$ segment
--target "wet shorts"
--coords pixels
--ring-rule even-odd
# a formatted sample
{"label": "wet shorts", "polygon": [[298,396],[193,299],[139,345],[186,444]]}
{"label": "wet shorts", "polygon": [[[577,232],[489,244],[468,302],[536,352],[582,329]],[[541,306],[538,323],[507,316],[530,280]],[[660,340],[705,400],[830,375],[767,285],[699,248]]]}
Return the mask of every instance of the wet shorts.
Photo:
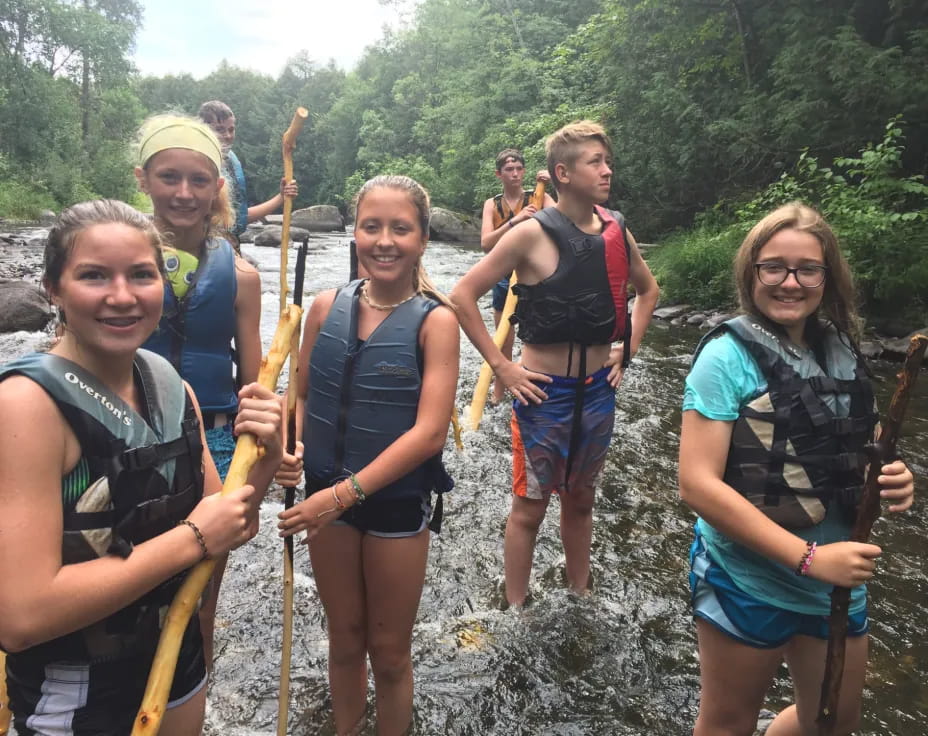
{"label": "wet shorts", "polygon": [[[154,652],[146,656],[131,657],[111,662],[95,663],[67,661],[49,663],[36,671],[24,672],[8,663],[8,682],[11,708],[17,733],[21,736],[98,736],[102,734],[129,734],[142,700]],[[177,667],[169,695],[168,709],[184,704],[206,686],[207,676],[199,627],[194,616],[184,635]]]}
{"label": "wet shorts", "polygon": [[592,488],[603,467],[613,431],[615,408],[615,390],[607,381],[609,369],[603,368],[585,379],[579,436],[571,466],[569,479],[565,478],[579,379],[555,376],[552,383],[538,383],[548,396],[542,403],[525,406],[514,400],[511,422],[513,457],[513,492],[522,497],[539,500],[546,499],[553,492],[563,491],[564,487],[584,489]]}
{"label": "wet shorts", "polygon": [[[827,640],[829,632],[828,617],[823,615],[803,614],[782,609],[760,601],[741,591],[727,573],[714,562],[706,549],[701,536],[698,532],[690,551],[691,571],[689,577],[694,615],[707,620],[728,635],[742,643],[755,648],[768,649],[780,647],[796,634]],[[848,635],[854,637],[865,635],[870,628],[866,608],[860,612],[849,616]]]}
{"label": "wet shorts", "polygon": [[494,286],[492,292],[492,305],[494,310],[502,313],[509,290],[509,279],[503,279]]}
{"label": "wet shorts", "polygon": [[378,537],[391,538],[411,537],[420,533],[428,525],[432,512],[429,497],[379,500],[375,495],[360,504],[356,504],[345,511],[332,525],[348,525],[365,534]]}

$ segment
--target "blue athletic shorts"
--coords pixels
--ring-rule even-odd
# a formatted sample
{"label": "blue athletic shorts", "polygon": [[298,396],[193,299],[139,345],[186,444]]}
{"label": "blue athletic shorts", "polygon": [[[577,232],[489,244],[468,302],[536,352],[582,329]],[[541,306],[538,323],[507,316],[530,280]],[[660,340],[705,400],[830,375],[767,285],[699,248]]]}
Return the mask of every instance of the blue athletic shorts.
{"label": "blue athletic shorts", "polygon": [[508,278],[500,281],[493,287],[492,294],[492,303],[493,309],[499,312],[503,310],[509,289],[509,282]]}
{"label": "blue athletic shorts", "polygon": [[[691,569],[689,578],[694,615],[707,620],[728,635],[742,643],[755,648],[768,649],[780,647],[795,635],[804,635],[826,640],[829,634],[828,617],[823,615],[802,614],[782,609],[760,601],[741,591],[730,577],[712,558],[706,549],[701,536],[698,532],[690,550]],[[848,636],[855,637],[865,635],[870,628],[866,609],[848,617]]]}
{"label": "blue athletic shorts", "polygon": [[530,403],[527,407],[514,400],[511,422],[513,461],[513,492],[522,497],[539,500],[549,497],[552,492],[561,492],[566,488],[592,488],[603,467],[613,431],[615,410],[615,389],[607,382],[609,368],[604,368],[585,378],[579,440],[570,469],[570,479],[566,477],[573,420],[577,396],[577,378],[553,376],[553,383],[537,383],[549,397],[539,404]]}

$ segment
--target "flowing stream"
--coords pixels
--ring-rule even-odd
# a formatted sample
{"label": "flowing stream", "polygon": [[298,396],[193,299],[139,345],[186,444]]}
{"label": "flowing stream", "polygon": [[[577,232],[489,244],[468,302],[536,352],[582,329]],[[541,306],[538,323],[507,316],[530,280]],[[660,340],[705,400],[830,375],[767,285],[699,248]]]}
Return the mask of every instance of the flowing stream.
{"label": "flowing stream", "polygon": [[[464,451],[456,451],[449,436],[444,459],[458,486],[446,498],[442,535],[432,537],[428,570],[413,641],[416,688],[414,735],[550,734],[679,735],[690,733],[698,705],[698,663],[687,589],[687,556],[694,516],[677,497],[676,472],[682,385],[699,331],[654,323],[617,397],[616,435],[601,481],[594,517],[593,595],[579,599],[564,592],[564,559],[559,539],[557,500],[553,500],[537,543],[530,605],[519,611],[502,609],[502,537],[508,508],[511,462],[507,406],[487,407],[479,432],[464,431]],[[217,619],[215,672],[209,693],[206,733],[215,736],[263,736],[275,733],[281,637],[282,546],[275,533],[276,514],[282,509],[280,489],[272,489],[263,507],[261,532],[254,542],[232,554],[224,581]],[[872,643],[861,733],[871,736],[911,736],[924,733],[928,715],[928,546],[924,542],[927,508],[920,498],[911,513],[877,522],[874,535],[885,551],[871,590]],[[334,734],[327,691],[325,625],[304,545],[296,545],[295,612],[289,734]],[[348,269],[348,235],[324,235],[311,238],[305,289],[306,305],[321,290],[345,283]],[[918,476],[917,493],[924,497],[928,438],[928,383],[923,375],[910,407],[901,450]],[[426,254],[425,265],[440,289],[447,290],[481,256],[478,250],[432,242]],[[262,335],[266,349],[279,314],[279,251],[245,245],[245,252],[258,262],[263,283]],[[464,335],[457,401],[463,426],[481,360]],[[17,333],[0,338],[0,361],[42,343],[42,334]],[[0,267],[37,260],[38,248],[0,246]],[[783,668],[765,706],[774,712],[792,700]],[[885,410],[898,366],[877,362],[881,405]],[[488,324],[491,320],[488,295],[481,303]],[[290,251],[291,284],[295,250]]]}

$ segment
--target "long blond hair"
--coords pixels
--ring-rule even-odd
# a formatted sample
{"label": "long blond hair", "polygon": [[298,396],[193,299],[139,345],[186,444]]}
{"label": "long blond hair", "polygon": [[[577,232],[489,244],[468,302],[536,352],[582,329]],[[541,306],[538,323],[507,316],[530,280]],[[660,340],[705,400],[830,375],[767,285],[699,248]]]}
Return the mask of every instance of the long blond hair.
{"label": "long blond hair", "polygon": [[[430,199],[428,194],[422,186],[412,178],[401,175],[381,175],[368,180],[359,190],[353,202],[356,214],[364,197],[373,190],[380,188],[392,189],[403,192],[408,195],[418,215],[418,223],[422,231],[424,240],[428,240],[430,221]],[[453,310],[456,308],[447,297],[437,289],[425,269],[420,256],[413,269],[412,277],[413,287],[416,292],[433,299]]]}
{"label": "long blond hair", "polygon": [[[150,160],[165,147],[154,151],[146,150],[146,144],[160,131],[170,128],[179,128],[199,134],[206,143],[207,148],[215,147],[216,151],[221,152],[221,146],[215,132],[204,122],[191,116],[174,113],[166,113],[148,117],[140,127],[136,139],[136,156],[139,166],[147,173]],[[206,223],[206,237],[226,237],[234,222],[234,218],[228,186],[222,186],[212,201],[209,217]],[[192,149],[205,154],[216,168],[216,175],[228,181],[228,176],[222,159],[193,147]],[[165,232],[166,239],[170,239],[170,232]]]}

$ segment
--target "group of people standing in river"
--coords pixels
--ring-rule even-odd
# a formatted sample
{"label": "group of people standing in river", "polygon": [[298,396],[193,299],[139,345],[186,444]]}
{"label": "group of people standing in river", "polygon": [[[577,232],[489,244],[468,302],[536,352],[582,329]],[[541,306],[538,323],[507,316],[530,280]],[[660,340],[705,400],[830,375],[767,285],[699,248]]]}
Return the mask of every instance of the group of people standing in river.
{"label": "group of people standing in river", "polygon": [[[535,539],[552,495],[558,496],[569,589],[588,595],[595,487],[612,437],[616,390],[642,341],[658,298],[658,287],[620,213],[603,207],[612,183],[612,145],[603,128],[587,121],[567,125],[547,138],[545,178],[558,194],[538,208],[523,193],[524,159],[509,148],[495,162],[504,191],[484,205],[482,244],[487,253],[445,297],[431,283],[422,262],[429,234],[429,194],[408,176],[378,176],[358,191],[354,235],[362,278],[316,296],[306,318],[301,350],[294,454],[283,451],[283,401],[258,385],[260,288],[258,272],[237,254],[233,232],[298,193],[294,182],[282,181],[278,197],[249,209],[240,164],[232,157],[235,118],[223,103],[206,103],[201,120],[171,115],[148,119],[139,133],[136,179],[153,204],[153,221],[118,201],[86,202],[64,211],[47,238],[44,283],[61,321],[60,340],[46,353],[29,355],[0,368],[0,561],[0,646],[7,651],[7,682],[19,734],[125,734],[131,730],[163,619],[185,570],[207,556],[219,560],[257,534],[259,506],[272,479],[291,486],[305,480],[306,498],[278,515],[281,537],[304,532],[329,634],[329,680],[336,733],[359,734],[367,721],[368,660],[374,677],[378,734],[406,734],[413,712],[412,632],[425,577],[430,529],[441,527],[441,495],[453,486],[440,460],[456,395],[460,326],[495,371],[497,399],[512,395],[513,486],[504,544],[506,599],[516,609],[527,603]],[[680,453],[680,494],[698,515],[690,578],[699,644],[702,694],[696,734],[752,734],[764,695],[782,659],[789,664],[797,699],[769,727],[770,736],[814,733],[831,585],[854,587],[838,733],[851,733],[859,716],[867,649],[866,592],[880,548],[846,541],[863,472],[865,447],[878,430],[873,394],[858,346],[852,280],[833,233],[815,210],[796,202],[775,210],[751,230],[736,256],[735,277],[743,313],[703,339],[686,382]],[[161,733],[183,736],[201,732],[220,572],[186,632]],[[477,308],[479,298],[514,273],[521,358],[514,363],[510,346],[496,347]],[[237,435],[255,434],[264,451],[243,488],[217,495]],[[882,467],[881,486],[893,512],[912,505],[913,475],[900,460]],[[234,181],[236,212],[224,176]]]}

